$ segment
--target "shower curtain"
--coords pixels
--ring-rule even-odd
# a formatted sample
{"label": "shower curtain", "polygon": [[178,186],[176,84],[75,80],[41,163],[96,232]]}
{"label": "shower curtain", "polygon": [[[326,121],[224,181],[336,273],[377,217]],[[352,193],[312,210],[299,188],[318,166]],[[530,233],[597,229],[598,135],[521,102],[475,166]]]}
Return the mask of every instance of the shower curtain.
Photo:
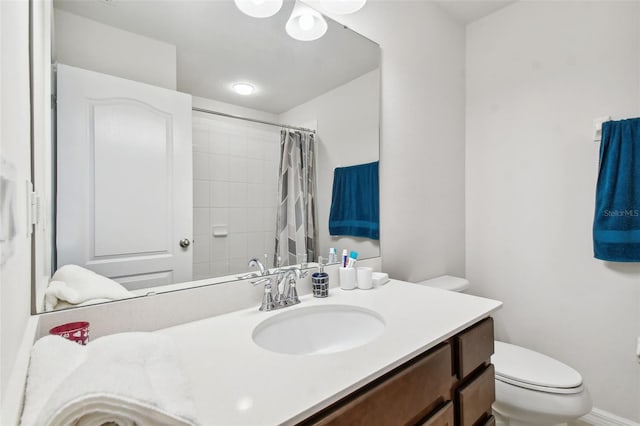
{"label": "shower curtain", "polygon": [[297,257],[305,253],[308,262],[316,261],[316,251],[317,235],[315,198],[316,194],[315,165],[315,135],[311,132],[288,130],[281,130],[280,161],[278,180],[278,198],[279,204],[277,212],[276,225],[275,260],[280,256],[282,266],[297,264],[303,260]]}

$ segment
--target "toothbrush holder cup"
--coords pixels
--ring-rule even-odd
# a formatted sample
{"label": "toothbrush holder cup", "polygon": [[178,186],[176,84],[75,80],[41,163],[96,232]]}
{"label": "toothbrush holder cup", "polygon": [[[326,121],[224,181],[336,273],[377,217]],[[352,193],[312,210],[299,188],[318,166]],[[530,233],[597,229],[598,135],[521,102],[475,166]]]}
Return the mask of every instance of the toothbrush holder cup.
{"label": "toothbrush holder cup", "polygon": [[340,269],[339,267],[340,287],[344,290],[351,290],[355,289],[357,284],[356,277],[356,268],[347,268],[341,267]]}
{"label": "toothbrush holder cup", "polygon": [[357,267],[357,284],[359,289],[373,289],[373,282],[372,277],[373,269],[370,267]]}

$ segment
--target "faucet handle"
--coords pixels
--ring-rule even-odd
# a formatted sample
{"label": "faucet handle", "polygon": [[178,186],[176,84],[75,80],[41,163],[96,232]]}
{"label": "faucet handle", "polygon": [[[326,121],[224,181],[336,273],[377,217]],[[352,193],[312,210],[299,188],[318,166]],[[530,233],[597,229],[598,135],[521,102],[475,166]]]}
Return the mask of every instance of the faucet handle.
{"label": "faucet handle", "polygon": [[272,281],[271,277],[266,277],[250,282],[255,286],[262,284],[265,284],[264,294],[259,311],[270,311],[276,309],[276,303],[272,295]]}
{"label": "faucet handle", "polygon": [[285,302],[287,306],[296,304],[300,303],[300,300],[297,293],[296,286],[296,281],[295,277],[291,276],[289,279],[289,285],[288,294],[286,295]]}

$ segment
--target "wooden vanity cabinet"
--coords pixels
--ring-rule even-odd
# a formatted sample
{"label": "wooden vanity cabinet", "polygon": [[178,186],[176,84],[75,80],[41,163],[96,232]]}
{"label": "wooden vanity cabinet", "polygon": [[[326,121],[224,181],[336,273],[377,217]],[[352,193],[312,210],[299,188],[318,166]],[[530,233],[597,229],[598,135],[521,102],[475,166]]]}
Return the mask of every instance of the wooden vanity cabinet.
{"label": "wooden vanity cabinet", "polygon": [[327,426],[354,425],[371,426],[394,426],[409,425],[432,426],[492,426],[491,405],[495,398],[494,370],[489,358],[493,352],[493,319],[487,318],[477,323],[439,345],[407,362],[300,423],[302,425]]}
{"label": "wooden vanity cabinet", "polygon": [[490,362],[490,358],[494,351],[494,339],[493,318],[487,318],[466,329],[453,338],[457,378],[457,382],[453,390],[453,397],[456,408],[456,426],[471,426],[484,425],[492,416],[491,406],[495,399],[495,371],[493,366]]}
{"label": "wooden vanity cabinet", "polygon": [[451,387],[456,379],[451,365],[452,355],[451,345],[447,342],[428,352],[419,356],[345,398],[329,408],[329,412],[316,419],[302,424],[323,425],[412,425],[417,423],[450,399]]}

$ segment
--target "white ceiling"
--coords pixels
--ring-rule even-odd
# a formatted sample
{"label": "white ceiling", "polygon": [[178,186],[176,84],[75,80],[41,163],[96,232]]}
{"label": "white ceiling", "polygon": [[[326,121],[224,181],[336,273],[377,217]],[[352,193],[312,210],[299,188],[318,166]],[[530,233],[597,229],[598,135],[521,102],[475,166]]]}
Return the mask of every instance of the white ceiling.
{"label": "white ceiling", "polygon": [[[379,67],[380,50],[378,45],[328,18],[329,30],[317,41],[303,42],[292,39],[285,33],[285,24],[293,7],[292,0],[286,0],[281,10],[272,18],[258,19],[249,17],[240,12],[232,1],[168,0],[54,0],[55,7],[99,22],[175,45],[177,52],[177,90],[198,96],[278,114],[288,110]],[[240,96],[230,91],[230,84],[237,81],[250,81],[258,88],[254,96]]]}
{"label": "white ceiling", "polygon": [[[278,114],[297,106],[378,67],[380,50],[378,45],[337,23],[327,18],[329,29],[323,38],[311,42],[300,42],[289,37],[285,31],[285,24],[293,7],[293,0],[287,0],[280,11],[272,18],[256,19],[242,14],[230,0],[54,0],[55,7],[99,22],[175,45],[177,52],[177,84],[178,90],[198,96]],[[459,22],[466,24],[493,13],[517,0],[435,0],[438,5]],[[255,95],[248,97],[239,96],[230,90],[231,84],[237,81],[250,81],[259,89]]]}
{"label": "white ceiling", "polygon": [[515,2],[517,0],[436,0],[436,3],[455,19],[462,23],[467,24],[490,14]]}

